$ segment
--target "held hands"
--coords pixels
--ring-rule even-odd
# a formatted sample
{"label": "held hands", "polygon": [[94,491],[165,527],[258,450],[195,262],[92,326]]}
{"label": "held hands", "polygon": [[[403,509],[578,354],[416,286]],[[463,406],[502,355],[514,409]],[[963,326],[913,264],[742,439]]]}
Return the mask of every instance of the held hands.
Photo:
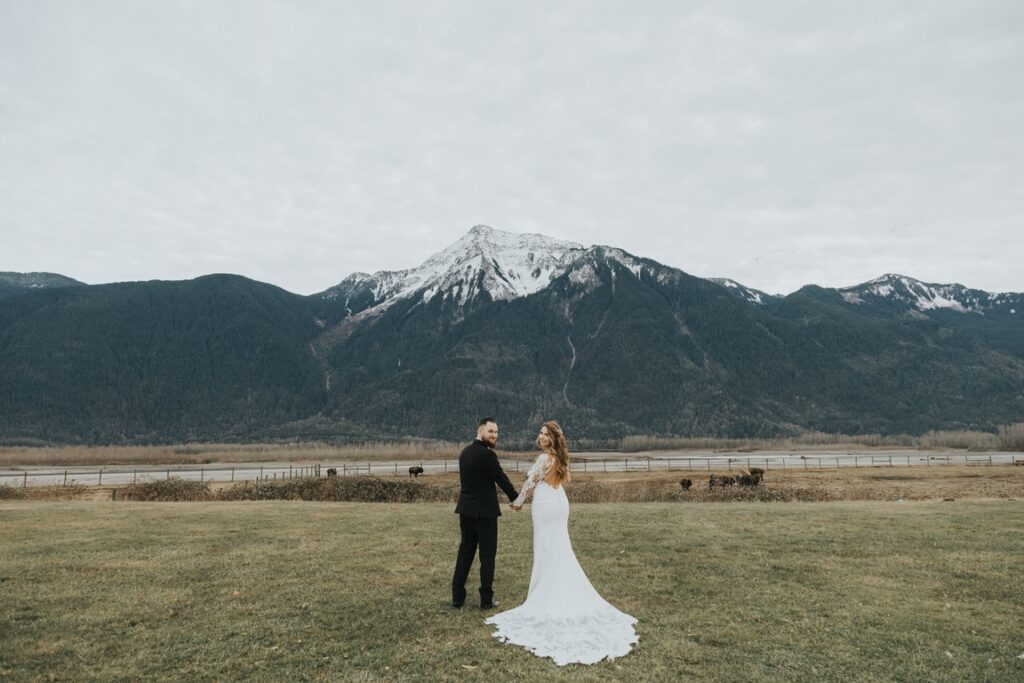
{"label": "held hands", "polygon": [[522,508],[522,504],[518,505],[517,505],[513,503],[509,505],[513,511],[520,511]]}

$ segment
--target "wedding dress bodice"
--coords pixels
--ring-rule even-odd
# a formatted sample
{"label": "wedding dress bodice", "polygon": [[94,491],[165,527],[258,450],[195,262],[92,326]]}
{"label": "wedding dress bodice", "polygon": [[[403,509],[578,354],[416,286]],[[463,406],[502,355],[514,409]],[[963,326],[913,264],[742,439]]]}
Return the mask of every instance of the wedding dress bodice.
{"label": "wedding dress bodice", "polygon": [[569,503],[563,486],[553,487],[544,480],[550,470],[550,458],[543,452],[531,467],[514,505],[521,505],[532,489],[533,501],[531,508],[534,558],[527,600],[517,608],[491,616],[485,622],[497,626],[493,635],[503,641],[523,646],[539,656],[552,658],[556,664],[582,663],[588,664],[625,655],[638,640],[634,627],[637,619],[620,611],[603,599],[592,586],[574,554],[568,532]]}
{"label": "wedding dress bodice", "polygon": [[539,483],[544,482],[550,468],[550,457],[545,453],[541,453],[527,472],[527,476],[520,490],[518,497],[513,501],[512,505],[519,506],[523,504],[529,492],[536,487]]}

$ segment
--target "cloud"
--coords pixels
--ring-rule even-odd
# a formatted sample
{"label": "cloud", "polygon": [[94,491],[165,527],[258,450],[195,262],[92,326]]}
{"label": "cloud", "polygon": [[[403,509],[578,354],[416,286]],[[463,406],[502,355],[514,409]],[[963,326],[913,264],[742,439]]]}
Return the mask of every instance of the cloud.
{"label": "cloud", "polygon": [[1016,83],[1024,66],[1023,7],[1014,2],[946,3],[656,3],[380,3],[355,5],[287,2],[149,5],[125,2],[80,4],[4,3],[0,13],[0,224],[4,270],[55,270],[88,281],[191,277],[214,270],[236,272],[305,293],[322,290],[354,271],[411,267],[477,223],[591,243],[612,244],[704,276],[726,276],[768,291],[788,292],[804,284],[847,285],[890,271],[995,290],[1021,290],[1024,165],[1024,96]]}

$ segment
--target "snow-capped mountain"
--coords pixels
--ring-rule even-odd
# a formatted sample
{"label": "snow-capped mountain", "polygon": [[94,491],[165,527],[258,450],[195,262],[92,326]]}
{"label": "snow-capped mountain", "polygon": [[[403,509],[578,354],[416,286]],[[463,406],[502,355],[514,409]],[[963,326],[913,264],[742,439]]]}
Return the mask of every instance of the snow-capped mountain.
{"label": "snow-capped mountain", "polygon": [[385,308],[397,301],[414,296],[426,302],[439,295],[458,305],[465,305],[485,292],[493,301],[514,299],[532,294],[546,287],[555,279],[567,273],[574,284],[584,284],[594,279],[594,259],[613,259],[638,275],[646,262],[618,249],[598,246],[590,247],[537,234],[518,234],[478,225],[453,244],[434,254],[418,267],[399,271],[381,271],[373,274],[355,273],[319,296],[329,301],[365,299],[358,308],[365,310]]}
{"label": "snow-capped mountain", "polygon": [[[643,271],[660,282],[683,275],[683,271],[606,246],[586,246],[537,234],[517,234],[478,224],[453,244],[434,254],[418,267],[404,270],[352,274],[335,286],[318,295],[324,301],[340,304],[341,318],[380,313],[399,301],[412,298],[424,303],[439,298],[460,308],[479,299],[494,301],[511,300],[539,292],[564,274],[577,289],[588,290],[602,282],[597,272],[614,263],[629,270],[639,279]],[[872,305],[924,313],[944,309],[964,313],[1015,315],[1024,305],[1024,295],[1011,293],[995,294],[954,284],[931,284],[896,274],[887,274],[868,282],[835,290],[850,305]],[[786,298],[755,289],[729,278],[707,278],[738,298],[758,306],[779,303]]]}
{"label": "snow-capped mountain", "polygon": [[1022,295],[1015,293],[993,293],[965,287],[959,284],[942,284],[926,283],[900,274],[886,274],[867,282],[838,290],[845,301],[851,304],[876,304],[881,303],[901,305],[923,312],[939,309],[948,309],[959,312],[983,314],[990,311],[1006,309],[1014,315],[1022,303]]}

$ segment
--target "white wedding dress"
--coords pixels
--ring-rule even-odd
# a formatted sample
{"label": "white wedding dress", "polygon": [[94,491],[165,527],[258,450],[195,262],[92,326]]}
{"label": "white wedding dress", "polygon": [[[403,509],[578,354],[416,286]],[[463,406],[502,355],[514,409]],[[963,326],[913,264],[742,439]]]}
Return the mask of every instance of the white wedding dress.
{"label": "white wedding dress", "polygon": [[541,657],[551,657],[559,666],[571,663],[591,664],[606,658],[612,659],[627,654],[638,639],[634,629],[635,618],[618,610],[602,598],[588,580],[573,551],[568,532],[569,503],[563,487],[552,487],[545,481],[549,460],[547,454],[541,454],[530,469],[515,505],[521,505],[530,489],[535,489],[532,507],[533,537],[533,566],[527,599],[522,605],[490,617],[484,622],[497,626],[494,637],[526,648]]}

